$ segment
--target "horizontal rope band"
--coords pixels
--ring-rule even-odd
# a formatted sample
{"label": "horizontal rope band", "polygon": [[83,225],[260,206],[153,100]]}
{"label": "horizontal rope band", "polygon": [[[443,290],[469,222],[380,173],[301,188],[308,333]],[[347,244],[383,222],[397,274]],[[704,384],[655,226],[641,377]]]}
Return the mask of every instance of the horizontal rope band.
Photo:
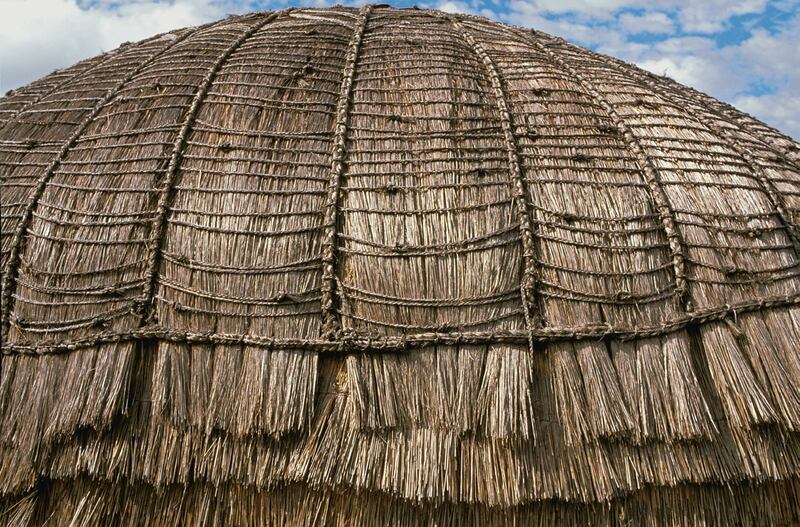
{"label": "horizontal rope band", "polygon": [[741,314],[771,308],[778,308],[800,305],[800,294],[768,297],[756,301],[705,309],[698,309],[686,315],[658,325],[629,328],[619,328],[601,325],[590,325],[579,327],[544,327],[527,330],[482,332],[428,332],[402,336],[369,336],[346,333],[336,340],[279,338],[242,335],[191,332],[172,330],[154,325],[124,332],[105,332],[89,338],[51,344],[31,344],[9,343],[3,346],[2,355],[42,355],[61,354],[106,343],[154,340],[179,343],[196,344],[247,345],[273,350],[289,349],[328,354],[341,354],[371,352],[397,353],[417,348],[440,345],[462,345],[527,344],[530,336],[534,342],[542,343],[584,340],[629,340],[656,337],[676,332],[692,326],[736,317]]}

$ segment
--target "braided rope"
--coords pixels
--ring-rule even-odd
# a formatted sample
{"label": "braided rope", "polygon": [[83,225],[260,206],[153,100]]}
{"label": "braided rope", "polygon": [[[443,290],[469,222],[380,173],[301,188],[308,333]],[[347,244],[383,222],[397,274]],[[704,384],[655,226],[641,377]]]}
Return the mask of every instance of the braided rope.
{"label": "braided rope", "polygon": [[83,133],[103,109],[116,95],[121,89],[155,60],[175,46],[200,31],[202,27],[190,32],[186,32],[158,50],[136,67],[115,85],[97,102],[92,110],[77,127],[73,133],[61,147],[58,153],[37,181],[35,190],[29,200],[15,231],[12,247],[3,278],[2,287],[2,298],[0,302],[0,317],[2,325],[2,340],[6,339],[9,326],[9,319],[13,302],[12,300],[19,268],[25,237],[33,217],[33,212],[49,181]]}
{"label": "braided rope", "polygon": [[532,330],[542,325],[542,315],[537,308],[536,291],[537,276],[535,240],[530,219],[531,215],[528,204],[528,189],[520,165],[517,143],[514,133],[502,79],[497,68],[483,46],[470,35],[456,17],[448,15],[448,19],[472,49],[484,66],[488,77],[491,83],[499,113],[507,152],[509,170],[513,179],[514,200],[516,204],[520,235],[523,248],[523,275],[520,287],[520,293],[526,325],[530,336],[530,349],[533,350]]}
{"label": "braided rope", "polygon": [[230,344],[255,346],[272,350],[279,349],[303,350],[310,353],[342,354],[359,353],[368,351],[393,353],[437,345],[461,345],[470,344],[489,345],[503,343],[527,344],[531,341],[545,343],[560,341],[593,340],[632,340],[662,336],[693,326],[737,318],[740,314],[768,309],[800,306],[800,294],[791,295],[766,297],[756,301],[705,309],[698,309],[663,324],[630,328],[599,325],[590,325],[579,327],[542,327],[527,331],[462,332],[428,332],[395,337],[340,336],[338,340],[278,338],[242,335],[177,331],[153,325],[126,332],[108,332],[69,342],[33,345],[15,344],[2,347],[2,355],[38,355],[61,354],[103,343],[150,340],[192,344]]}
{"label": "braided rope", "polygon": [[270,14],[262,21],[254,25],[233,42],[217,59],[208,71],[199,86],[179,132],[174,143],[163,186],[159,191],[160,195],[155,219],[153,223],[151,240],[148,246],[148,252],[147,277],[140,306],[141,312],[140,327],[146,324],[154,317],[154,295],[158,279],[158,269],[161,258],[161,250],[166,229],[168,212],[179,169],[180,163],[187,140],[199,111],[215,77],[228,59],[243,43],[258,31],[287,11],[277,11]]}
{"label": "braided rope", "polygon": [[[800,228],[787,208],[786,204],[780,193],[764,171],[764,166],[760,161],[750,154],[746,147],[733,134],[704,117],[698,112],[687,112],[688,116],[715,134],[727,140],[729,144],[743,160],[763,191],[768,197],[778,214],[792,243],[796,255],[800,259]],[[626,68],[624,73],[633,75],[649,88],[663,98],[678,106],[673,97],[661,86],[634,68]],[[729,122],[727,118],[712,107],[711,111],[722,120]],[[610,61],[611,65],[621,71],[623,67],[616,61]],[[773,152],[777,152],[775,148],[763,141],[758,141]],[[741,128],[745,128],[743,124],[736,122]]]}
{"label": "braided rope", "polygon": [[677,294],[680,302],[686,311],[692,311],[691,301],[689,297],[684,250],[685,243],[678,227],[676,217],[662,184],[657,170],[645,152],[639,141],[611,104],[602,96],[593,83],[537,39],[533,39],[524,31],[512,28],[515,33],[519,35],[527,42],[531,43],[548,57],[550,61],[566,71],[570,76],[578,81],[599,106],[601,106],[621,132],[628,146],[633,153],[645,177],[652,198],[655,204],[667,238],[672,257]]}
{"label": "braided rope", "polygon": [[325,210],[322,262],[322,293],[321,306],[323,319],[322,330],[323,338],[332,339],[341,332],[341,322],[336,311],[336,271],[338,234],[337,230],[340,189],[344,168],[349,109],[356,63],[363,35],[372,5],[366,5],[359,11],[353,35],[348,45],[340,90],[336,108],[330,178]]}
{"label": "braided rope", "polygon": [[63,87],[69,84],[73,81],[83,76],[90,74],[91,72],[113,60],[119,55],[123,49],[119,48],[112,51],[102,60],[84,70],[82,70],[56,84],[51,88],[34,97],[33,99],[14,112],[0,127],[0,133],[6,130],[21,114],[25,113],[32,107],[45,98],[51,95]]}

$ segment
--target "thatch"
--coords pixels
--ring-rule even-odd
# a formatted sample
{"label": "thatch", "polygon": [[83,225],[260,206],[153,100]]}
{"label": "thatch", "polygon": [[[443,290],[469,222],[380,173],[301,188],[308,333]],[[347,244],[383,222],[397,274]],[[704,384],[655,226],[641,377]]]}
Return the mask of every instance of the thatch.
{"label": "thatch", "polygon": [[689,525],[786,525],[800,517],[800,144],[733,108],[661,77],[538,32],[441,12],[370,6],[360,9],[298,9],[236,17],[134,43],[52,74],[0,99],[0,165],[2,172],[2,360],[0,374],[0,521],[10,525]]}

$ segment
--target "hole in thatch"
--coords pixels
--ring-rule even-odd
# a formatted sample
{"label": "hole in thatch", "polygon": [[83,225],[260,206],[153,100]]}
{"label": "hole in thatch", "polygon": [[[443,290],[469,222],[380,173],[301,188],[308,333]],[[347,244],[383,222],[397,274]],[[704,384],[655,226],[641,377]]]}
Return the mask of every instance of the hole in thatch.
{"label": "hole in thatch", "polygon": [[552,90],[545,88],[535,88],[532,90],[532,94],[539,97],[544,97],[549,96]]}
{"label": "hole in thatch", "polygon": [[616,126],[610,125],[600,125],[596,128],[602,133],[608,135],[614,136],[619,135],[620,131]]}
{"label": "hole in thatch", "polygon": [[415,122],[415,119],[412,117],[405,116],[394,114],[396,115],[390,115],[388,118],[390,122],[393,122],[405,124],[410,124]]}
{"label": "hole in thatch", "polygon": [[134,300],[131,305],[130,313],[136,316],[140,316],[145,313],[145,309],[146,303],[141,300]]}
{"label": "hole in thatch", "polygon": [[317,35],[319,30],[311,28],[313,29],[309,29],[306,33],[308,35]]}
{"label": "hole in thatch", "polygon": [[110,322],[107,318],[98,317],[93,319],[91,325],[95,328],[104,329],[110,327]]}
{"label": "hole in thatch", "polygon": [[108,288],[104,291],[104,295],[112,297],[125,297],[125,292],[124,285],[120,284],[116,284]]}
{"label": "hole in thatch", "polygon": [[[295,80],[299,79],[314,72],[315,68],[309,64],[305,64],[300,70],[296,71],[292,74],[292,79]],[[311,60],[308,57],[307,60]]]}
{"label": "hole in thatch", "polygon": [[534,141],[538,140],[540,138],[540,134],[537,130],[530,128],[529,128],[525,130],[524,135],[527,139]]}
{"label": "hole in thatch", "polygon": [[572,156],[572,160],[576,162],[583,163],[587,163],[591,161],[592,160],[591,156],[581,153],[579,153]]}
{"label": "hole in thatch", "polygon": [[25,140],[24,147],[25,149],[29,150],[33,149],[37,147],[39,143],[35,140],[30,139],[26,141]]}
{"label": "hole in thatch", "polygon": [[730,265],[728,266],[723,266],[721,269],[726,278],[733,280],[736,279],[746,279],[750,277],[751,273],[749,270]]}
{"label": "hole in thatch", "polygon": [[16,317],[15,322],[18,327],[22,329],[27,328],[29,324],[28,323],[27,319],[23,317]]}
{"label": "hole in thatch", "polygon": [[759,239],[765,232],[766,231],[759,229],[755,228],[751,228],[746,231],[745,232],[745,236],[746,236],[752,239]]}
{"label": "hole in thatch", "polygon": [[578,220],[579,219],[576,215],[569,213],[564,212],[559,214],[559,217],[561,221],[567,224],[571,224]]}
{"label": "hole in thatch", "polygon": [[484,178],[488,176],[488,171],[484,168],[479,168],[470,172],[470,176],[471,175],[478,178]]}
{"label": "hole in thatch", "polygon": [[380,189],[383,192],[390,195],[394,195],[400,192],[401,188],[394,183],[388,183],[388,184]]}
{"label": "hole in thatch", "polygon": [[226,141],[227,142],[219,143],[218,148],[222,153],[226,154],[232,151],[234,147],[231,143]]}
{"label": "hole in thatch", "polygon": [[398,243],[400,244],[396,244],[393,248],[395,252],[401,254],[408,252],[410,248],[407,244],[403,243]]}

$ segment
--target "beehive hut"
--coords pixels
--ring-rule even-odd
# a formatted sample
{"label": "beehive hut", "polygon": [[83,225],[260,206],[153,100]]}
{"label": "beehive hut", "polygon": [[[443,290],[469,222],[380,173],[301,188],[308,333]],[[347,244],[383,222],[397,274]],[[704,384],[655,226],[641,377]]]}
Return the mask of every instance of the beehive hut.
{"label": "beehive hut", "polygon": [[239,16],[129,44],[41,79],[1,99],[3,346],[0,381],[0,522],[10,525],[280,526],[785,525],[800,520],[800,162],[797,142],[725,104],[671,81],[536,31],[435,11],[367,8],[299,9]]}

